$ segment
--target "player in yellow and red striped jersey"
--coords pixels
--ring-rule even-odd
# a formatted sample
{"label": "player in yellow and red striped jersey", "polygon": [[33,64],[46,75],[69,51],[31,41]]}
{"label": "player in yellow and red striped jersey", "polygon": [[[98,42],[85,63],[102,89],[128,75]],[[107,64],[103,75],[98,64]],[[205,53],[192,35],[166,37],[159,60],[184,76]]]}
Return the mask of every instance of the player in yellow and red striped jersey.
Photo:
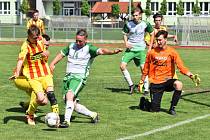
{"label": "player in yellow and red striped jersey", "polygon": [[28,30],[31,25],[36,25],[40,30],[41,34],[45,34],[45,28],[44,23],[39,17],[39,11],[38,10],[34,10],[33,15],[33,16],[27,23],[27,28]]}
{"label": "player in yellow and red striped jersey", "polygon": [[[32,89],[35,94],[31,94],[31,99],[29,107],[27,111],[26,112],[27,116],[28,124],[33,125],[35,125],[34,118],[34,114],[36,110],[38,105],[43,105],[47,104],[47,98],[49,99],[53,112],[57,112],[58,114],[58,106],[57,101],[54,94],[53,82],[52,75],[47,62],[47,58],[42,56],[46,51],[43,40],[41,39],[40,38],[40,31],[38,27],[34,25],[32,25],[28,30],[28,37],[26,41],[22,45],[20,53],[19,53],[17,65],[14,77],[17,78],[20,76],[21,72],[23,73],[23,76],[25,76]],[[47,93],[47,97],[46,98],[45,92]],[[35,96],[36,100],[33,100]],[[30,105],[34,105],[30,107]]]}

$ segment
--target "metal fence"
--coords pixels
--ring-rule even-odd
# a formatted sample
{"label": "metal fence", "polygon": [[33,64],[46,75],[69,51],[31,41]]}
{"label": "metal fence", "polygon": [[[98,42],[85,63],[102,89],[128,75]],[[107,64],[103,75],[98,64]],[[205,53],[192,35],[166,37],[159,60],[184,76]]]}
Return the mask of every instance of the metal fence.
{"label": "metal fence", "polygon": [[[104,27],[104,25],[102,23],[99,27],[99,25],[96,27],[90,26],[92,27],[70,27],[66,28],[60,27],[54,27],[46,28],[46,32],[51,38],[52,42],[69,42],[75,39],[75,35],[78,29],[85,28],[88,32],[88,40],[94,43],[123,43],[122,28]],[[15,25],[13,26],[0,26],[0,41],[20,41],[25,40],[26,36],[27,38],[26,26],[23,26]],[[175,29],[176,28],[169,28],[170,33],[175,34],[176,34]]]}

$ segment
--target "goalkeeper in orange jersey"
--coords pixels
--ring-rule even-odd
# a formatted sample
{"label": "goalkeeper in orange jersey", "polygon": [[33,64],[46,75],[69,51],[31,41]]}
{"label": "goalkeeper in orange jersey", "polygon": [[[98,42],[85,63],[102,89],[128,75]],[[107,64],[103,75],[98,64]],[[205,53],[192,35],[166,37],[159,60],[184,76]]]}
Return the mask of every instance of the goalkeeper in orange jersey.
{"label": "goalkeeper in orange jersey", "polygon": [[[182,61],[178,53],[172,47],[168,47],[167,44],[167,38],[168,32],[163,30],[159,30],[156,35],[157,47],[156,47],[149,52],[148,52],[141,79],[139,85],[139,89],[141,92],[142,88],[143,82],[146,76],[148,75],[150,84],[151,104],[150,103],[149,111],[155,112],[159,112],[160,111],[160,107],[161,101],[164,91],[174,91],[171,102],[171,105],[169,111],[170,114],[174,115],[176,114],[175,107],[176,107],[182,92],[182,88],[183,86],[182,82],[176,79],[172,79],[175,72],[175,64],[181,73],[187,76],[193,80],[194,83],[195,81],[196,87],[200,82],[200,78],[196,75],[193,74],[184,66]],[[144,102],[140,102],[140,107],[144,106]]]}
{"label": "goalkeeper in orange jersey", "polygon": [[36,25],[40,30],[41,34],[45,34],[45,28],[44,23],[39,17],[39,11],[38,10],[34,10],[33,12],[33,16],[27,23],[27,29],[29,29],[31,25]]}
{"label": "goalkeeper in orange jersey", "polygon": [[[15,73],[13,77],[15,80],[16,85],[18,84],[17,80],[23,80],[21,81],[27,80],[28,84],[25,81],[25,86],[31,85],[28,89],[28,92],[32,91],[29,107],[26,112],[26,114],[27,120],[29,125],[35,125],[34,116],[34,114],[36,110],[39,105],[46,105],[49,99],[52,109],[52,111],[58,113],[58,107],[57,100],[56,100],[54,92],[52,75],[48,65],[47,60],[48,55],[46,52],[46,48],[43,41],[44,40],[40,40],[40,31],[38,27],[34,25],[32,25],[28,30],[28,37],[26,41],[23,44],[21,48],[21,52],[19,53],[17,65]],[[21,73],[24,78],[20,79]]]}

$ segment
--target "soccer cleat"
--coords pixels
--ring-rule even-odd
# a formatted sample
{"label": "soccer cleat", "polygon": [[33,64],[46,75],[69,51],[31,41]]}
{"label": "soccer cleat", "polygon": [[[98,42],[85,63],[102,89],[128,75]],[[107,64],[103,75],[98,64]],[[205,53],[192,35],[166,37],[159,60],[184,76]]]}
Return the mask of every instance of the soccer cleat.
{"label": "soccer cleat", "polygon": [[27,102],[22,102],[22,100],[19,104],[23,109],[25,113],[28,108],[29,107],[29,103]]}
{"label": "soccer cleat", "polygon": [[99,121],[99,117],[98,113],[94,112],[92,118],[91,116],[92,120],[91,118],[91,123],[98,123]]}
{"label": "soccer cleat", "polygon": [[135,85],[131,85],[130,87],[129,85],[129,92],[131,96],[134,92]]}
{"label": "soccer cleat", "polygon": [[35,122],[34,115],[32,115],[26,114],[27,123],[30,125],[35,125]]}
{"label": "soccer cleat", "polygon": [[59,128],[68,128],[70,126],[70,122],[66,121],[62,122],[59,126]]}
{"label": "soccer cleat", "polygon": [[51,108],[52,112],[59,114],[59,109],[58,104],[54,104],[56,105],[52,105]]}
{"label": "soccer cleat", "polygon": [[171,107],[169,110],[169,114],[174,115],[176,115],[175,107]]}

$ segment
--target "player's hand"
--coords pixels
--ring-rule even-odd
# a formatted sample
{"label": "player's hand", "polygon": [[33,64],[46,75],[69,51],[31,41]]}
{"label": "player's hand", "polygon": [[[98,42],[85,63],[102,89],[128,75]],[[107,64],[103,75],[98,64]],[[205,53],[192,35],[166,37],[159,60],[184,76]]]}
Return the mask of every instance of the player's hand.
{"label": "player's hand", "polygon": [[138,86],[138,90],[140,93],[144,93],[143,92],[144,81],[140,80]]}
{"label": "player's hand", "polygon": [[123,51],[123,49],[118,48],[114,50],[114,53],[117,54]]}
{"label": "player's hand", "polygon": [[8,78],[9,80],[13,80],[17,78],[15,77],[17,76],[13,75]]}
{"label": "player's hand", "polygon": [[50,64],[50,69],[53,74],[55,67],[55,66],[56,65]]}
{"label": "player's hand", "polygon": [[197,86],[199,85],[201,80],[198,74],[195,74],[191,76],[192,81],[196,84],[194,85]]}

